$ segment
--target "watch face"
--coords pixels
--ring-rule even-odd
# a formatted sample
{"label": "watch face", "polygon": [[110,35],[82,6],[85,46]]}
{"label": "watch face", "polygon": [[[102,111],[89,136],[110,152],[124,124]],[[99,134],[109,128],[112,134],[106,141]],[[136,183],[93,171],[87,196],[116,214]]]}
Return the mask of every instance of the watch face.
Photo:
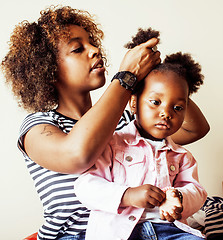
{"label": "watch face", "polygon": [[126,71],[122,71],[115,74],[116,75],[112,78],[112,82],[114,79],[118,79],[119,80],[121,85],[127,89],[133,90],[135,83],[136,85],[137,80],[136,76],[130,72]]}
{"label": "watch face", "polygon": [[136,80],[132,75],[126,73],[124,76],[123,80],[127,85],[131,87],[135,84]]}

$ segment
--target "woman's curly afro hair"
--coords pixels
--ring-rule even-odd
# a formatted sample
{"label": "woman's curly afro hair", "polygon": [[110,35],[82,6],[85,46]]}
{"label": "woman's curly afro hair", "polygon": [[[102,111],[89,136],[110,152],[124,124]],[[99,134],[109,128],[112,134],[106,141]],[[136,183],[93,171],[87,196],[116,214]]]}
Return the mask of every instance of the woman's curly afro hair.
{"label": "woman's curly afro hair", "polygon": [[[201,68],[200,64],[195,62],[189,53],[186,53],[178,52],[174,54],[167,55],[162,63],[157,66],[153,71],[159,71],[161,72],[170,71],[174,72],[185,79],[187,81],[189,88],[189,95],[196,92],[203,83],[204,76],[201,73]],[[129,49],[130,49],[140,44],[145,42],[154,37],[158,38],[161,34],[159,32],[154,30],[151,28],[144,30],[141,28],[139,28],[137,33],[133,38],[132,36],[132,41],[126,44],[125,47]],[[140,81],[138,85],[135,90],[138,94],[140,90],[142,90],[144,83],[144,81]]]}
{"label": "woman's curly afro hair", "polygon": [[19,105],[29,112],[46,111],[55,108],[58,104],[58,97],[56,88],[54,87],[57,77],[57,56],[58,50],[57,48],[59,39],[69,37],[67,26],[72,24],[84,28],[88,33],[92,44],[97,47],[103,52],[101,41],[103,38],[103,32],[95,22],[92,17],[88,12],[70,8],[72,7],[55,7],[53,6],[41,12],[41,15],[37,22],[30,23],[27,21],[22,22],[16,26],[11,36],[9,44],[9,51],[1,63],[1,67],[6,79],[6,83],[10,84],[13,92],[18,101]]}

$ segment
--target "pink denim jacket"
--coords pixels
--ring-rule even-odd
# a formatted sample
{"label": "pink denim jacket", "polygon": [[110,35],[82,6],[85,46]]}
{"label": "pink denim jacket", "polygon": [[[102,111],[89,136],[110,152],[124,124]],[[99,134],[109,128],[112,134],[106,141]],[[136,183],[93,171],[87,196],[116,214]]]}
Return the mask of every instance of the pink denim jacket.
{"label": "pink denim jacket", "polygon": [[135,126],[134,121],[119,131],[114,133],[113,137],[102,155],[96,163],[94,168],[80,176],[75,182],[74,186],[75,192],[80,201],[91,210],[86,236],[86,240],[113,240],[120,239],[127,240],[141,216],[144,210],[143,208],[128,207],[124,208],[119,207],[123,194],[128,187],[134,187],[145,184],[151,184],[161,188],[172,186],[180,190],[183,195],[183,214],[182,222],[186,223],[186,218],[197,212],[206,200],[207,194],[198,181],[197,164],[195,160],[191,154],[181,146],[177,145],[169,138],[166,139],[166,143],[154,154],[151,146],[145,139],[141,137]]}

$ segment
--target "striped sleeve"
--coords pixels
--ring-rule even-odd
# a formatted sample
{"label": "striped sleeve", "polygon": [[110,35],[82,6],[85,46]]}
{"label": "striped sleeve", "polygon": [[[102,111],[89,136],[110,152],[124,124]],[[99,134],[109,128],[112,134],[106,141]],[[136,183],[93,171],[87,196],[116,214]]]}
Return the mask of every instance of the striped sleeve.
{"label": "striped sleeve", "polygon": [[24,155],[25,153],[23,142],[25,134],[33,127],[40,124],[50,124],[56,126],[57,126],[53,119],[48,113],[39,112],[37,113],[31,114],[26,117],[23,122],[20,128],[19,135],[18,143],[18,147],[21,151]]}
{"label": "striped sleeve", "polygon": [[134,120],[135,117],[127,110],[125,110],[122,115],[116,128],[116,131],[121,129],[125,126],[129,124],[132,120]]}
{"label": "striped sleeve", "polygon": [[29,172],[34,182],[35,187],[43,206],[45,220],[38,232],[37,240],[52,239],[57,239],[59,234],[66,234],[76,235],[86,230],[86,228],[89,216],[89,211],[77,198],[74,192],[74,183],[79,175],[80,174],[65,174],[49,170],[39,165],[31,159],[29,157],[25,152],[23,141],[25,134],[33,127],[40,124],[48,124],[53,125],[61,129],[63,132],[68,133],[77,121],[73,120],[60,114],[55,111],[48,111],[50,112],[32,114],[27,116],[23,122],[20,129],[20,133],[18,141],[18,146],[23,154]]}
{"label": "striped sleeve", "polygon": [[205,215],[206,215],[205,220],[205,231],[207,239],[223,239],[223,198],[219,197],[208,197],[205,203],[204,207]]}

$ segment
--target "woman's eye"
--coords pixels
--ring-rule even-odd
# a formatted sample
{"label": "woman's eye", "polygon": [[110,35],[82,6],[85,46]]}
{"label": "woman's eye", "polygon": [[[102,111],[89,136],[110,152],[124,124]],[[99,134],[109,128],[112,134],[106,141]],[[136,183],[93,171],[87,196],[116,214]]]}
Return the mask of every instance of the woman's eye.
{"label": "woman's eye", "polygon": [[183,107],[179,106],[174,106],[174,110],[177,111],[182,111],[183,109]]}
{"label": "woman's eye", "polygon": [[154,105],[159,105],[160,104],[159,101],[155,100],[150,100],[150,102]]}
{"label": "woman's eye", "polygon": [[71,51],[72,52],[76,53],[80,53],[83,52],[84,48],[82,46],[77,48],[76,48]]}

